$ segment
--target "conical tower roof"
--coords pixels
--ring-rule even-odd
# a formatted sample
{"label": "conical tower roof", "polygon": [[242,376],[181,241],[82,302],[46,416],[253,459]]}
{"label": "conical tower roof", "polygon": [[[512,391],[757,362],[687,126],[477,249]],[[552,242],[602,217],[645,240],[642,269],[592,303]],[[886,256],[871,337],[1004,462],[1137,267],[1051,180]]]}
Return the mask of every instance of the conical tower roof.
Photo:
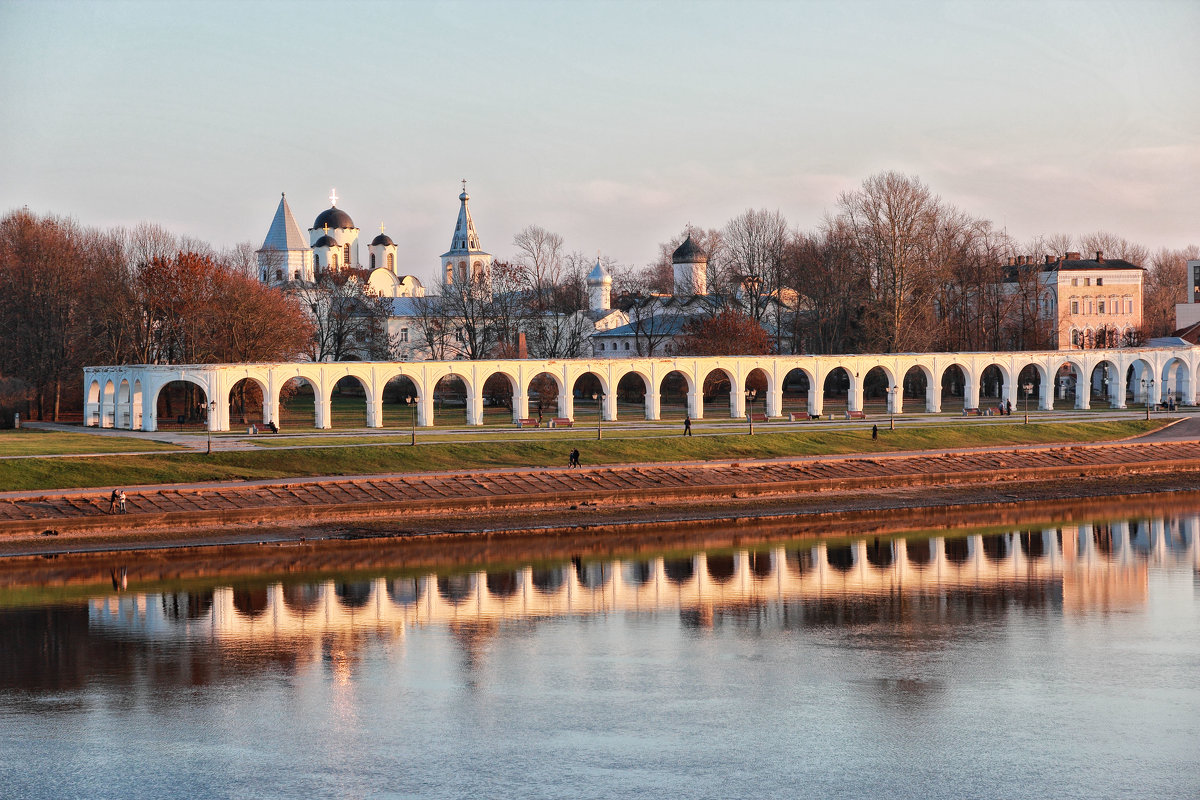
{"label": "conical tower roof", "polygon": [[459,197],[460,201],[460,209],[453,236],[450,250],[443,254],[442,258],[461,255],[490,255],[480,249],[479,239],[474,226],[468,206],[469,196],[465,190],[465,180],[463,190]]}
{"label": "conical tower roof", "polygon": [[264,241],[261,250],[274,250],[278,251],[299,250],[309,250],[306,237],[294,217],[284,195],[281,194],[281,199],[268,232]]}

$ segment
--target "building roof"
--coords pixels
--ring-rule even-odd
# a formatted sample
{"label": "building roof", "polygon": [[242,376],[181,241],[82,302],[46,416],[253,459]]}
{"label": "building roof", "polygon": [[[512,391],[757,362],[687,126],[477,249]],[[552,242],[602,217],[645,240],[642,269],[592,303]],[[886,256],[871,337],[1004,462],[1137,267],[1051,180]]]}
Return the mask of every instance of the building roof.
{"label": "building roof", "polygon": [[676,264],[681,263],[693,263],[702,261],[707,262],[707,256],[692,239],[689,233],[685,240],[672,254],[672,263]]}
{"label": "building roof", "polygon": [[293,250],[308,250],[309,246],[303,233],[295,219],[287,202],[285,195],[281,194],[281,199],[261,249],[266,250],[286,251]]}
{"label": "building roof", "polygon": [[394,241],[384,233],[380,233],[370,243],[371,246],[383,245],[388,246],[395,246]]}
{"label": "building roof", "polygon": [[594,334],[592,338],[619,338],[632,337],[648,330],[652,332],[655,336],[676,335],[682,332],[684,326],[696,316],[680,315],[661,315],[651,318],[641,320],[640,327],[638,322],[633,322]]}
{"label": "building roof", "polygon": [[399,297],[385,298],[390,304],[389,313],[391,317],[406,317],[410,318],[422,316],[423,309],[436,308],[441,301],[439,296],[430,295],[425,297]]}
{"label": "building roof", "polygon": [[348,214],[342,210],[335,207],[332,207],[319,214],[310,230],[314,230],[323,229],[327,224],[330,229],[352,229],[356,227]]}
{"label": "building roof", "polygon": [[595,265],[586,278],[587,285],[599,285],[605,283],[611,284],[612,280],[611,276],[607,270],[602,264],[598,258]]}
{"label": "building roof", "polygon": [[452,240],[451,248],[441,256],[443,258],[462,255],[490,255],[480,249],[479,239],[468,206],[469,197],[464,186],[464,190],[460,195],[460,208]]}
{"label": "building roof", "polygon": [[321,247],[338,247],[337,243],[333,238],[328,235],[322,235],[313,245],[314,248]]}

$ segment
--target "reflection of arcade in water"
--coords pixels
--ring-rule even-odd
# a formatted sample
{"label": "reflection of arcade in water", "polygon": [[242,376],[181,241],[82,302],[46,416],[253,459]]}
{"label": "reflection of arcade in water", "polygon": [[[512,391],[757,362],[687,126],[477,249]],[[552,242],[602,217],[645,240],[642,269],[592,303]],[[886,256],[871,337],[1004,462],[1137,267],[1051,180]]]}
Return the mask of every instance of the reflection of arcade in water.
{"label": "reflection of arcade in water", "polygon": [[367,580],[355,582],[282,583],[243,589],[228,586],[201,593],[112,596],[91,601],[88,626],[93,630],[154,638],[212,637],[225,641],[300,639],[335,633],[389,632],[401,636],[407,628],[434,625],[459,626],[510,619],[531,619],[614,612],[651,612],[678,608],[688,620],[711,620],[713,611],[783,603],[820,606],[880,598],[1002,595],[1061,605],[1065,611],[1141,605],[1146,600],[1148,567],[1200,568],[1200,517],[1190,516],[1168,521],[1153,519],[947,538],[871,539],[843,542],[790,544],[767,550],[716,551],[643,560],[571,562],[555,566]]}

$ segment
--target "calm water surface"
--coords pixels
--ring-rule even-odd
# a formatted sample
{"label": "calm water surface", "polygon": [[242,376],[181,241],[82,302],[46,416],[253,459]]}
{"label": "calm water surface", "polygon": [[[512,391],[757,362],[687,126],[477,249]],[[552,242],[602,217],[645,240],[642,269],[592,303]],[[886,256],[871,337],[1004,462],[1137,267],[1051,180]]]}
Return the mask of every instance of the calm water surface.
{"label": "calm water surface", "polygon": [[755,550],[729,549],[448,570],[307,577],[301,581],[222,579],[108,593],[57,603],[10,599],[0,614],[0,795],[11,797],[791,797],[1200,797],[1200,517],[1181,515],[984,534],[963,530],[944,537],[790,542]]}

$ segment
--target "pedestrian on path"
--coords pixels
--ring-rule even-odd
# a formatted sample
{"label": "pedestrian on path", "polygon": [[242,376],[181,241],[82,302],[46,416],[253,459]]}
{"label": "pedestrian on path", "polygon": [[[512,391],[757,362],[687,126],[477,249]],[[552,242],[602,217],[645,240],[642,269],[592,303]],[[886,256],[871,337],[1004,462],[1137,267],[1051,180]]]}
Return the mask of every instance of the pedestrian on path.
{"label": "pedestrian on path", "polygon": [[873,424],[872,429],[872,439],[877,441],[878,437],[878,426]]}
{"label": "pedestrian on path", "polygon": [[119,509],[119,513],[123,514],[127,514],[126,501],[126,493],[121,489],[118,493],[117,498]]}
{"label": "pedestrian on path", "polygon": [[111,493],[110,498],[110,504],[108,509],[108,513],[111,514],[115,513],[116,506],[118,501],[119,491],[118,489],[114,489]]}
{"label": "pedestrian on path", "polygon": [[692,436],[692,425],[690,417],[690,413],[689,415],[685,415],[684,428],[684,436]]}
{"label": "pedestrian on path", "polygon": [[573,448],[569,455],[569,468],[576,468],[580,467],[580,455],[577,448]]}

